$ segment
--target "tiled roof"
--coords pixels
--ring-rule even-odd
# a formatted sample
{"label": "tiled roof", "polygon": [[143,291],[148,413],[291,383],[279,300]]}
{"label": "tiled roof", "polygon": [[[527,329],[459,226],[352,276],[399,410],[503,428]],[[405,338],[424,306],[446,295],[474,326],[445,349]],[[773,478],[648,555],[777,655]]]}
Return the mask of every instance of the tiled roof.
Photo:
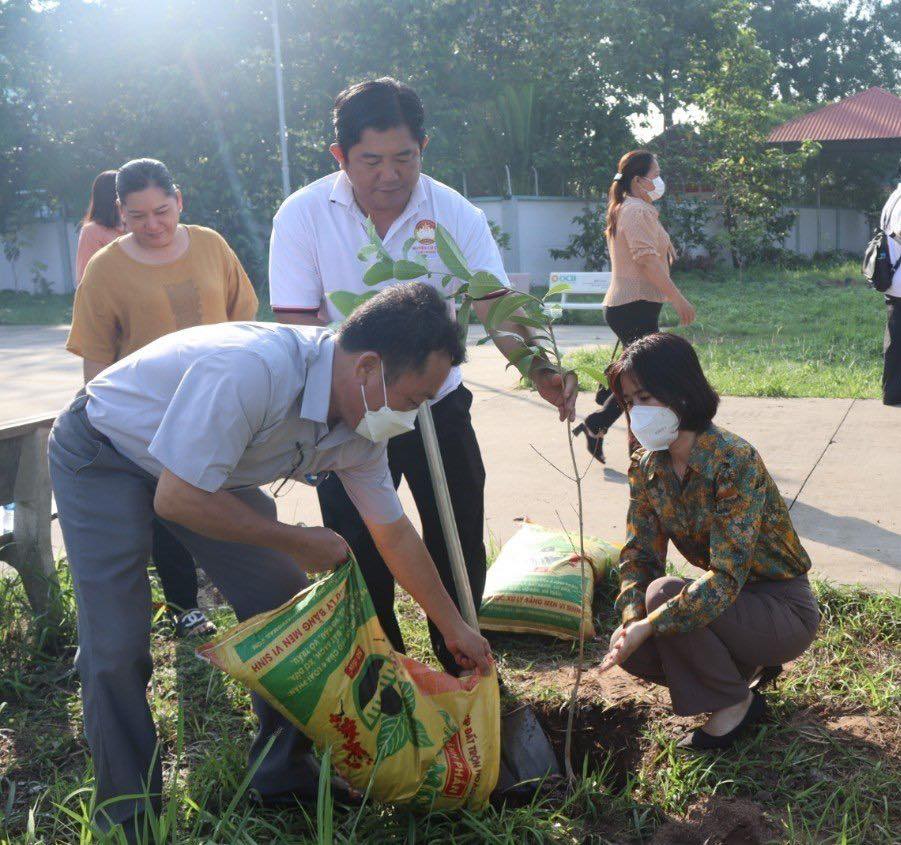
{"label": "tiled roof", "polygon": [[808,140],[817,141],[840,141],[894,139],[901,138],[901,98],[881,88],[875,87],[867,90],[794,119],[774,129],[767,140],[773,143],[788,143]]}

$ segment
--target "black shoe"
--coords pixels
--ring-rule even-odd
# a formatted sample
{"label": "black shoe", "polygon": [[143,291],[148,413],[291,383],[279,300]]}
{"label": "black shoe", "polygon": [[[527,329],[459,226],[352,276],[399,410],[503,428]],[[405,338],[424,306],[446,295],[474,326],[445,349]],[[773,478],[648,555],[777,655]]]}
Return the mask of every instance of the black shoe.
{"label": "black shoe", "polygon": [[593,414],[590,414],[585,420],[573,429],[573,434],[577,436],[584,433],[586,440],[586,447],[590,455],[602,464],[606,463],[603,447],[604,434],[599,435],[593,434],[591,426]]}
{"label": "black shoe", "polygon": [[752,691],[752,699],[747,712],[739,724],[729,732],[721,736],[714,736],[699,728],[685,735],[677,744],[677,748],[695,751],[705,751],[722,750],[728,748],[749,728],[763,719],[767,710],[765,699],[757,691]]}
{"label": "black shoe", "polygon": [[[266,810],[279,811],[296,809],[300,806],[306,809],[315,811],[318,801],[318,781],[307,788],[276,793],[261,793],[255,789],[251,789],[248,793],[249,800],[258,807]],[[348,807],[359,807],[362,803],[362,795],[355,790],[351,789],[344,780],[337,776],[332,778],[331,790],[333,803],[337,806]]]}
{"label": "black shoe", "polygon": [[217,628],[205,615],[203,611],[197,608],[191,608],[176,618],[175,625],[175,633],[177,637],[182,639],[190,637],[213,637],[217,632]]}
{"label": "black shoe", "polygon": [[758,675],[750,682],[749,687],[758,691],[762,690],[768,684],[773,683],[783,673],[783,668],[780,664],[776,666],[767,666],[763,667]]}

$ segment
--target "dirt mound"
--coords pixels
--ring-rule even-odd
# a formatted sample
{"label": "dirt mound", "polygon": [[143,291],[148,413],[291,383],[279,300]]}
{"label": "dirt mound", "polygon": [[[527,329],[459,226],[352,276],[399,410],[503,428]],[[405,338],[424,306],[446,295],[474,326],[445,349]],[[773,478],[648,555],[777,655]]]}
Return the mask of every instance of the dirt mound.
{"label": "dirt mound", "polygon": [[761,805],[745,799],[723,799],[711,797],[691,807],[684,821],[671,821],[659,828],[651,841],[651,845],[765,845],[777,839],[781,828],[769,818]]}

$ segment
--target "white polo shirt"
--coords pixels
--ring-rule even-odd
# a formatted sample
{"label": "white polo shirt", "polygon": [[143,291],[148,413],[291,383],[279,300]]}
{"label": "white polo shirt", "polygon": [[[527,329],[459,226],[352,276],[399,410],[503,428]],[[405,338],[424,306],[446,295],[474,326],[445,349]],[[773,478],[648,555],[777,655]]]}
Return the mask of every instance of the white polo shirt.
{"label": "white polo shirt", "polygon": [[[363,284],[363,275],[376,257],[361,262],[357,254],[369,241],[365,228],[366,217],[356,202],[350,180],[342,170],[314,182],[291,195],[282,205],[274,218],[270,244],[269,265],[270,302],[275,313],[322,313],[331,321],[341,321],[343,315],[327,295],[342,291],[359,295],[398,282],[394,279],[371,287]],[[405,242],[413,238],[410,256],[424,260],[434,276],[418,280],[449,294],[453,291],[441,287],[441,279],[448,271],[438,255],[434,235],[436,222],[442,224],[456,241],[471,271],[489,271],[509,288],[499,249],[492,236],[485,214],[453,189],[425,175],[421,175],[406,207],[383,238],[384,247],[394,260],[402,259]],[[459,368],[455,367],[433,401],[438,401],[460,385],[462,380]]]}
{"label": "white polo shirt", "polygon": [[[883,208],[880,223],[882,229],[888,236],[889,258],[893,265],[901,256],[901,182],[891,195]],[[894,275],[891,286],[885,291],[885,295],[901,298],[901,265]]]}

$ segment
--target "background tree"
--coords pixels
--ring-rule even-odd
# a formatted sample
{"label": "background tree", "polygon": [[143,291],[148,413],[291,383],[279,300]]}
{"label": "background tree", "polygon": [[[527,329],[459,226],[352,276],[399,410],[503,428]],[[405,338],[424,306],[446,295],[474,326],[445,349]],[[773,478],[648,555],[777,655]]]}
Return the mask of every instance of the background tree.
{"label": "background tree", "polygon": [[722,204],[724,229],[721,240],[737,268],[779,249],[794,219],[794,214],[785,210],[786,199],[805,162],[817,149],[807,144],[795,153],[766,145],[767,134],[777,120],[770,105],[772,64],[768,54],[757,45],[753,29],[745,28],[739,34],[736,45],[720,51],[718,68],[700,101],[706,111],[706,120],[701,131],[709,156],[709,172],[716,199]]}

